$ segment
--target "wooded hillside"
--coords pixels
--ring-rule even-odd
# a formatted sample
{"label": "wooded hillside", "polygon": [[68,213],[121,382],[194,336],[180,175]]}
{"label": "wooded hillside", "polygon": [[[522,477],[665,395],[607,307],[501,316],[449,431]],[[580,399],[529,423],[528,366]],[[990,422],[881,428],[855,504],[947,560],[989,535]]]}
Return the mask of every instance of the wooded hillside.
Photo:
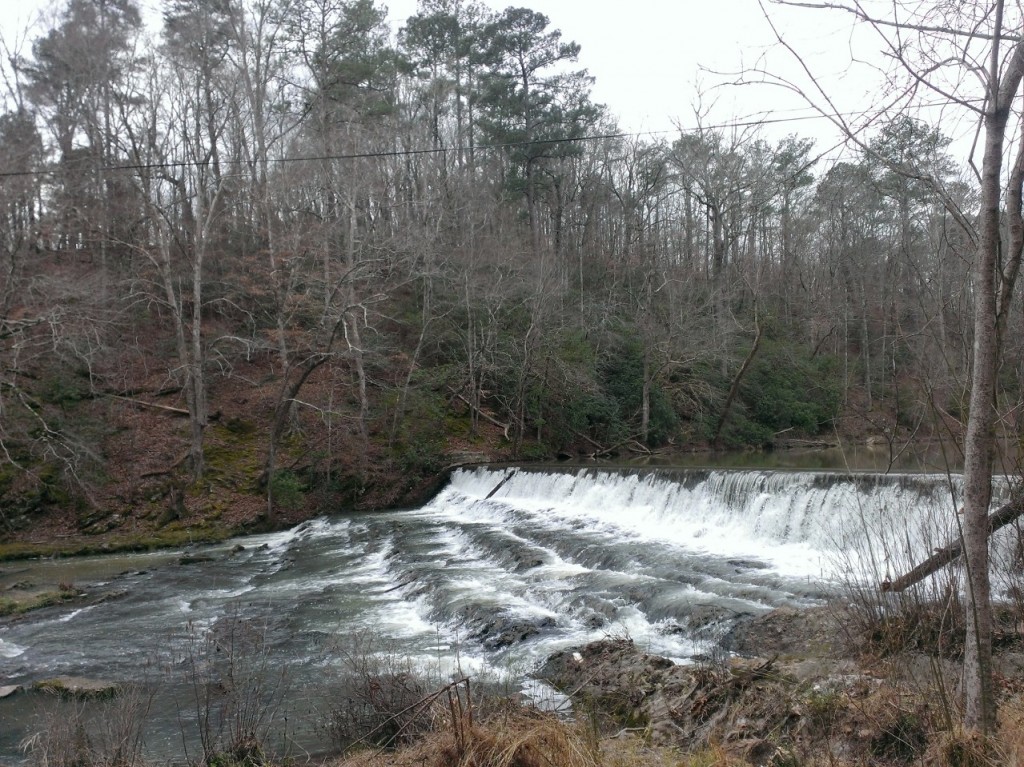
{"label": "wooded hillside", "polygon": [[[767,139],[756,127],[696,127],[668,137],[623,135],[608,110],[593,102],[580,51],[543,15],[522,7],[497,13],[461,0],[425,0],[397,34],[374,0],[164,0],[160,33],[150,35],[133,0],[67,0],[53,27],[7,58],[0,133],[0,531],[31,526],[45,511],[73,512],[79,529],[102,531],[142,521],[168,523],[189,514],[280,517],[330,503],[399,503],[442,467],[473,451],[516,459],[702,446],[765,446],[781,439],[854,434],[887,440],[959,435],[966,408],[973,243],[921,175],[937,179],[964,211],[976,210],[976,188],[960,179],[940,129],[904,116],[881,126],[864,150],[827,165],[808,138]],[[1019,309],[1010,320],[998,400],[1010,429],[1019,411],[1023,329]]]}

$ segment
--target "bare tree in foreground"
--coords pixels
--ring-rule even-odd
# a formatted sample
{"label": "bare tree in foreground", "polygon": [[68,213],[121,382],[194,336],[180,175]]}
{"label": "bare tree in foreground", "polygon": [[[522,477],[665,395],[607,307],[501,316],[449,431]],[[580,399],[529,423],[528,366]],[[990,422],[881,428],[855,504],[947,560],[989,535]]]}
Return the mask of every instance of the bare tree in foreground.
{"label": "bare tree in foreground", "polygon": [[[989,518],[995,438],[997,373],[1002,359],[1004,337],[1024,242],[1024,221],[1021,214],[1021,195],[1024,178],[1024,140],[1014,151],[1007,136],[1009,120],[1020,118],[1019,101],[1024,68],[1024,40],[1018,35],[1022,25],[1019,6],[1008,9],[1004,0],[966,4],[955,2],[928,3],[892,2],[880,16],[864,1],[810,3],[773,0],[775,4],[846,12],[874,31],[896,68],[894,81],[903,84],[889,94],[891,109],[907,110],[934,99],[978,116],[983,162],[976,172],[982,198],[977,216],[968,215],[952,202],[939,180],[926,170],[897,167],[892,169],[929,181],[975,245],[974,272],[973,360],[969,412],[964,443],[964,497],[962,544],[969,585],[966,602],[966,636],[963,677],[964,721],[966,729],[986,733],[994,726],[996,710],[992,680],[992,615],[988,540],[992,526]],[[773,25],[778,43],[795,56],[811,84],[806,91],[791,81],[774,80],[802,95],[836,123],[850,140],[869,150],[860,131],[843,116],[832,96]]]}

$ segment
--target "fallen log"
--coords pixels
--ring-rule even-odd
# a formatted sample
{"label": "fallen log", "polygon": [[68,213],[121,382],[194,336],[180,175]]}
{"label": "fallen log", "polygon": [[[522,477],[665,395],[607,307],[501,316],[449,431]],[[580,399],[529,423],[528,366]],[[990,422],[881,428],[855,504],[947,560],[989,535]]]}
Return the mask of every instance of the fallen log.
{"label": "fallen log", "polygon": [[111,397],[125,401],[142,407],[146,407],[163,411],[179,416],[189,416],[190,414],[188,410],[158,404],[120,395],[110,395]]}
{"label": "fallen log", "polygon": [[154,470],[142,473],[139,476],[140,479],[148,478],[158,476],[164,476],[172,473],[191,456],[191,450],[187,450],[167,468]]}
{"label": "fallen log", "polygon": [[[936,550],[934,554],[905,574],[893,580],[887,579],[880,584],[882,592],[902,592],[957,559],[962,554],[963,546],[962,540],[957,540],[942,548]],[[988,516],[988,536],[1024,515],[1024,495],[1007,502]]]}
{"label": "fallen log", "polygon": [[600,443],[593,439],[587,435],[582,433],[575,430],[570,430],[572,434],[578,438],[583,440],[587,442],[599,451],[604,450],[604,446]]}
{"label": "fallen log", "polygon": [[594,453],[590,454],[590,459],[597,459],[614,453],[617,449],[637,440],[642,434],[634,434],[606,448],[601,449]]}
{"label": "fallen log", "polygon": [[475,406],[461,394],[456,394],[457,398],[486,420],[496,426],[503,429],[504,437],[509,440],[509,435],[510,425],[503,423],[487,413],[481,408]]}

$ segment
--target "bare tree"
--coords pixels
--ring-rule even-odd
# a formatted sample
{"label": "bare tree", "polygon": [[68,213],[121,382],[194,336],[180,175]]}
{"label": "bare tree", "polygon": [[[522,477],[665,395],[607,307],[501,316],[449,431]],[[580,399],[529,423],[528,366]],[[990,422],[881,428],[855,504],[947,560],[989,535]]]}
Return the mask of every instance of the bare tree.
{"label": "bare tree", "polygon": [[[975,246],[974,275],[973,360],[969,409],[964,446],[964,501],[962,533],[968,579],[963,693],[965,727],[985,733],[993,728],[996,711],[992,679],[992,615],[988,541],[996,417],[996,376],[1000,365],[1011,300],[1020,266],[1024,232],[1021,203],[1024,174],[1024,146],[1009,147],[1007,123],[1021,113],[1014,110],[1024,78],[1024,41],[1018,33],[1022,23],[1019,6],[1001,0],[979,3],[942,2],[938,3],[892,2],[886,15],[877,15],[862,0],[834,3],[809,3],[774,0],[777,4],[846,12],[874,31],[897,66],[890,103],[908,110],[920,102],[922,94],[978,116],[983,160],[978,175],[982,203],[976,217],[965,214],[936,175],[889,161],[892,170],[927,181],[971,238]],[[841,115],[824,84],[815,78],[810,68],[773,25],[779,43],[796,56],[811,85],[804,89],[791,81],[775,81],[798,92],[831,117],[850,139],[871,152],[861,132]]]}

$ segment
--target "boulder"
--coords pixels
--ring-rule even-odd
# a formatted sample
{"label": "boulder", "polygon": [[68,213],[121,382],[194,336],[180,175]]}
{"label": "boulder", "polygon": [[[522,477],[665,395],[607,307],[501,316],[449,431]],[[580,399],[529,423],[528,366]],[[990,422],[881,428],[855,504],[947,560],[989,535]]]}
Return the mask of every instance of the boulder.
{"label": "boulder", "polygon": [[783,607],[755,617],[741,619],[722,640],[723,648],[741,655],[768,657],[774,655],[785,657],[830,657],[840,650],[845,635],[835,612],[827,607],[803,608]]}
{"label": "boulder", "polygon": [[484,622],[480,628],[472,634],[472,638],[479,640],[487,650],[501,649],[521,642],[540,633],[541,629],[552,628],[555,624],[554,618],[546,617],[537,620],[533,620],[507,615],[498,615]]}
{"label": "boulder", "polygon": [[65,697],[81,699],[91,699],[108,698],[116,696],[121,690],[120,684],[109,681],[70,676],[60,676],[38,681],[32,686],[35,690],[59,695]]}

